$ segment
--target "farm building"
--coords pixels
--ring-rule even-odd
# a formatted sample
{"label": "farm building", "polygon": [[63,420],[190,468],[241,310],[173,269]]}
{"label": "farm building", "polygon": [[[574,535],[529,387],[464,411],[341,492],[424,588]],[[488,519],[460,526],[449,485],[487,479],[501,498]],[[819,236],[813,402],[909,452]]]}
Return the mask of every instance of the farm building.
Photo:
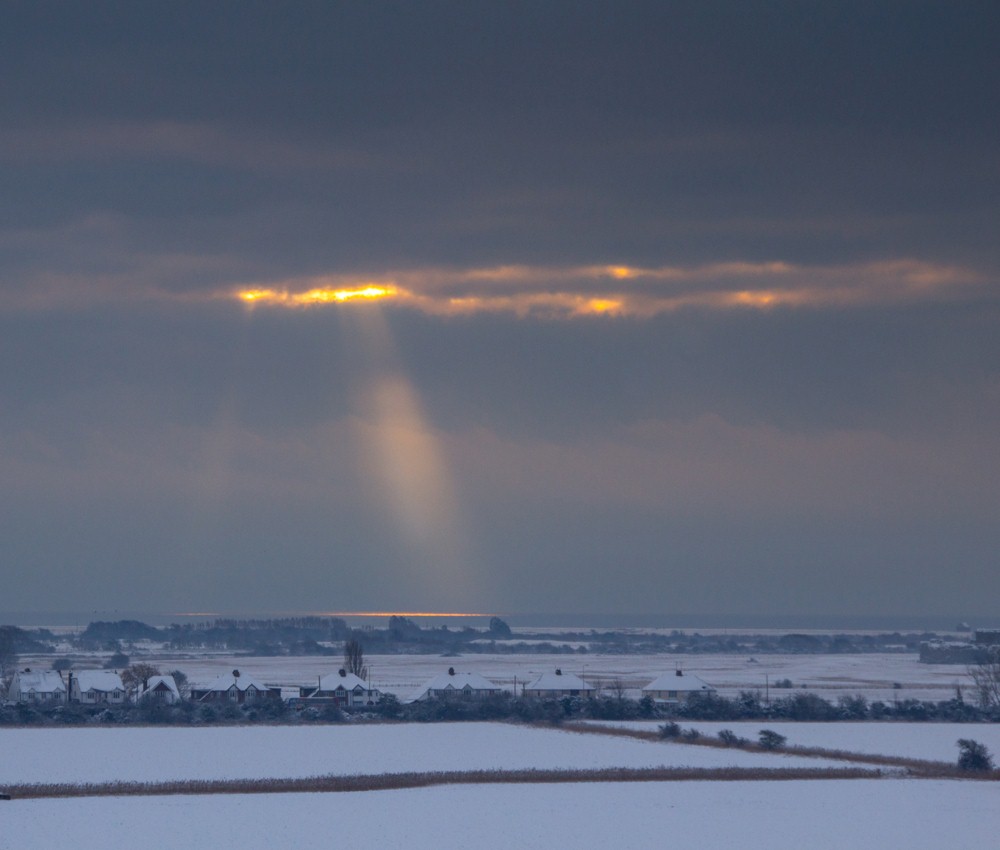
{"label": "farm building", "polygon": [[67,688],[59,672],[53,671],[44,671],[34,672],[28,668],[15,673],[8,691],[8,701],[16,703],[44,703],[67,702]]}
{"label": "farm building", "polygon": [[336,672],[319,678],[317,689],[300,688],[302,699],[333,704],[344,707],[375,705],[381,699],[381,693],[356,675],[341,669]]}
{"label": "farm building", "polygon": [[82,670],[76,673],[69,673],[70,684],[69,701],[87,704],[98,704],[102,703],[119,704],[125,702],[126,696],[124,685],[119,674],[110,670]]}
{"label": "farm building", "polygon": [[675,672],[663,674],[642,689],[643,695],[652,697],[657,702],[675,703],[689,698],[692,694],[701,693],[714,693],[715,689],[697,676],[685,673],[679,667]]}
{"label": "farm building", "polygon": [[565,673],[560,669],[556,669],[554,673],[544,673],[534,680],[524,686],[523,693],[524,697],[546,697],[551,698],[574,697],[589,697],[594,695],[595,689],[573,673]]}
{"label": "farm building", "polygon": [[175,704],[182,699],[173,676],[167,675],[154,675],[142,687],[138,694],[138,699],[153,701],[165,704]]}
{"label": "farm building", "polygon": [[454,668],[449,668],[448,672],[439,675],[426,682],[410,701],[414,702],[435,698],[484,698],[501,693],[501,688],[478,673],[456,673]]}
{"label": "farm building", "polygon": [[239,670],[233,670],[231,674],[224,674],[208,685],[191,688],[191,699],[195,701],[212,702],[226,702],[240,704],[249,703],[266,699],[281,699],[280,687],[270,687],[247,675],[241,674]]}

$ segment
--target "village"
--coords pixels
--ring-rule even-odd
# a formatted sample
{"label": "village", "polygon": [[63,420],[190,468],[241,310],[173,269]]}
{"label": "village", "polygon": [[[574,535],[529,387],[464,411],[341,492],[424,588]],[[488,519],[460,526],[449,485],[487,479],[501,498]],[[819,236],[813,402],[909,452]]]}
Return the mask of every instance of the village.
{"label": "village", "polygon": [[[477,672],[459,672],[453,667],[429,680],[414,694],[401,696],[377,688],[357,674],[342,667],[334,672],[319,676],[315,685],[301,685],[296,690],[263,682],[254,676],[236,669],[207,683],[187,685],[186,680],[178,684],[176,675],[155,673],[150,665],[136,665],[122,673],[112,670],[48,671],[37,671],[27,668],[14,673],[6,695],[8,705],[50,706],[69,703],[91,706],[149,703],[171,705],[187,700],[196,703],[246,706],[270,700],[282,700],[295,709],[326,706],[352,709],[378,706],[384,699],[410,703],[438,699],[486,699],[507,693],[529,699],[595,698],[600,690],[577,675],[558,668],[521,684],[519,690],[509,691]],[[661,675],[642,688],[643,697],[661,704],[676,704],[694,694],[712,694],[716,690],[700,678],[679,668]]]}

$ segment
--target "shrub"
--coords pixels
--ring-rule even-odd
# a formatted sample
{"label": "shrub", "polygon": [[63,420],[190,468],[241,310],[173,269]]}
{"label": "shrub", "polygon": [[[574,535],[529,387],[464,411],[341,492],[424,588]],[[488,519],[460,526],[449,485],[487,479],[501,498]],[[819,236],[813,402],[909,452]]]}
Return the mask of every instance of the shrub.
{"label": "shrub", "polygon": [[331,704],[329,705],[323,706],[320,712],[320,719],[326,722],[343,722],[345,719],[344,713],[336,704]]}
{"label": "shrub", "polygon": [[980,742],[970,739],[959,739],[957,743],[960,751],[957,764],[960,769],[966,771],[988,771],[993,769],[993,760],[987,748]]}
{"label": "shrub", "polygon": [[660,737],[664,739],[675,739],[681,736],[681,728],[677,722],[669,722],[659,726],[658,729]]}
{"label": "shrub", "polygon": [[761,748],[767,750],[773,750],[782,747],[786,743],[787,737],[772,730],[766,729],[762,729],[759,734],[758,743]]}
{"label": "shrub", "polygon": [[721,742],[728,746],[741,746],[748,743],[746,739],[739,736],[730,729],[723,729],[719,731],[717,736]]}
{"label": "shrub", "polygon": [[377,705],[376,710],[380,715],[386,718],[393,719],[398,718],[401,713],[401,704],[397,696],[391,693],[382,694],[382,697]]}
{"label": "shrub", "polygon": [[684,740],[693,741],[698,740],[701,736],[698,730],[694,728],[689,728],[681,732],[681,736]]}

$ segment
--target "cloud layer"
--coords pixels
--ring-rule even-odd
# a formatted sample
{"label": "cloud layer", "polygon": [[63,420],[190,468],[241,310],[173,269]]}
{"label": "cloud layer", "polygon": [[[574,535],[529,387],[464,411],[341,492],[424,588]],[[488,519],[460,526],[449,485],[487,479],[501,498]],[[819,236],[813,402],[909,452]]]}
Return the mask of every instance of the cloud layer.
{"label": "cloud layer", "polygon": [[808,12],[792,2],[765,9],[725,0],[588,5],[562,1],[494,7],[438,2],[247,7],[244,3],[21,4],[6,10],[0,55],[0,285],[0,559],[10,566],[5,608],[432,609],[815,615],[858,612],[977,617],[999,590],[1000,257],[997,239],[1000,14],[984,5],[833,2]]}

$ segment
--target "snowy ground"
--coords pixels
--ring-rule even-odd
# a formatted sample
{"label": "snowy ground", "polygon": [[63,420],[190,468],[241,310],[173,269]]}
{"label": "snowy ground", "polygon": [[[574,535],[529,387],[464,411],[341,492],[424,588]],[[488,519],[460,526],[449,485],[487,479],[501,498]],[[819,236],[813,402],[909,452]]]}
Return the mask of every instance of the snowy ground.
{"label": "snowy ground", "polygon": [[[682,728],[695,728],[705,735],[716,737],[720,729],[730,729],[740,736],[756,741],[761,729],[767,728],[786,736],[789,745],[837,749],[860,753],[955,762],[958,756],[956,741],[960,738],[969,738],[982,742],[1000,761],[1000,724],[913,723],[891,722],[884,723],[868,722],[804,723],[761,721],[735,722],[708,722],[679,720]],[[643,721],[616,722],[592,721],[596,724],[655,731],[660,723]]]}
{"label": "snowy ground", "polygon": [[337,845],[407,850],[453,847],[501,848],[606,847],[627,850],[673,844],[746,850],[771,850],[776,846],[829,850],[878,847],[904,847],[908,850],[974,850],[994,846],[999,813],[996,790],[993,783],[894,780],[790,782],[712,782],[486,786],[445,786],[425,789],[341,794],[223,795],[194,797],[100,798],[0,802],[1,841],[20,850],[50,850],[70,842],[75,850],[95,850],[118,846],[237,847],[246,850],[280,847],[321,848]]}
{"label": "snowy ground", "polygon": [[[968,687],[970,683],[965,665],[931,665],[919,663],[916,654],[873,654],[813,655],[761,655],[752,661],[747,655],[722,654],[672,655],[559,655],[470,654],[458,657],[426,655],[404,655],[366,656],[374,686],[396,694],[404,700],[413,695],[422,683],[453,666],[457,671],[477,671],[509,690],[556,668],[581,675],[590,683],[609,688],[617,679],[637,698],[640,688],[662,673],[674,670],[678,666],[703,678],[728,697],[743,689],[758,689],[763,693],[768,682],[772,699],[794,692],[773,687],[776,681],[790,679],[796,691],[805,688],[833,701],[840,695],[863,694],[869,701],[913,698],[939,701],[953,697],[957,686]],[[193,681],[209,681],[235,667],[267,683],[287,686],[311,684],[343,663],[337,656],[265,657],[235,657],[229,653],[190,652],[180,653],[131,654],[133,661],[150,661],[164,671],[180,669]],[[47,668],[52,658],[24,659],[29,666]]]}
{"label": "snowy ground", "polygon": [[0,784],[26,783],[181,780],[186,779],[287,778],[334,774],[341,775],[494,769],[555,768],[592,769],[611,767],[844,767],[840,762],[624,739],[495,723],[446,723],[350,726],[267,726],[172,728],[155,727],[42,729],[18,728],[0,730]]}

